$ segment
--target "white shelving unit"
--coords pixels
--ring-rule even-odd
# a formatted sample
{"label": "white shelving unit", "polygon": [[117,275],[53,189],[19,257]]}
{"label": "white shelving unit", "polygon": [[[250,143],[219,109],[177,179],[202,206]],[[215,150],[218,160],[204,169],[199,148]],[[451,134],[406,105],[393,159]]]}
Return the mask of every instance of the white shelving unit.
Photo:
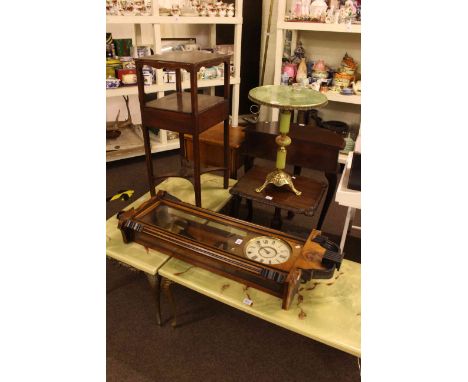
{"label": "white shelving unit", "polygon": [[[232,100],[231,121],[232,126],[238,126],[240,76],[241,48],[243,0],[235,0],[235,17],[199,17],[177,16],[159,16],[159,0],[153,0],[153,16],[106,16],[107,25],[126,24],[133,24],[133,34],[132,38],[133,46],[150,44],[141,44],[141,25],[151,25],[153,30],[153,49],[156,54],[160,54],[162,46],[161,25],[169,24],[174,25],[200,24],[209,26],[209,43],[212,48],[216,45],[216,24],[229,24],[234,25],[234,56],[233,60],[235,72],[230,81],[233,87],[231,96]],[[117,151],[108,151],[105,158],[109,161],[144,155],[143,141],[140,148],[132,147],[128,149],[125,146],[125,141],[124,137],[115,145],[120,147]],[[160,130],[158,139],[152,137],[152,152],[155,153],[179,148],[179,139],[167,141],[167,134],[166,130]],[[175,83],[164,83],[162,70],[157,70],[156,84],[145,86],[145,93],[156,93],[158,98],[163,97],[166,91],[175,90]],[[112,89],[106,89],[106,98],[138,94],[137,85]],[[214,87],[224,85],[224,79],[198,80],[198,88],[210,88],[211,93],[214,94]],[[184,90],[190,88],[190,81],[183,81],[182,86]]]}
{"label": "white shelving unit", "polygon": [[282,29],[289,30],[314,31],[331,32],[354,33],[361,33],[361,25],[347,24],[331,24],[308,22],[288,22],[284,21],[284,12],[283,15],[283,19],[278,21],[278,27]]}
{"label": "white shelving unit", "polygon": [[[276,27],[275,65],[274,70],[274,84],[278,85],[281,81],[281,73],[283,52],[286,29],[292,31],[291,49],[294,49],[300,37],[300,33],[323,32],[330,32],[336,34],[336,39],[339,40],[342,34],[361,34],[361,25],[345,24],[331,24],[307,22],[290,22],[284,21],[285,17],[286,6],[287,0],[278,0],[278,17]],[[330,92],[324,93],[330,102],[335,102],[353,105],[360,110],[361,100],[361,95],[343,95]],[[347,154],[340,153],[339,158],[339,163],[346,164]],[[278,109],[272,109],[272,121],[278,120]],[[343,47],[343,51],[346,52],[346,47]]]}

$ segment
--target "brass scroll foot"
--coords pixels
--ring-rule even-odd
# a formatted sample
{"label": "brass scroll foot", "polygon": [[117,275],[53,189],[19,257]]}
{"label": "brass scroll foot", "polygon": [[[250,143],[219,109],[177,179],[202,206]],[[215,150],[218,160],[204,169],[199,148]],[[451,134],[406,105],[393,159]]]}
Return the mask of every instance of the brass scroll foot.
{"label": "brass scroll foot", "polygon": [[255,190],[255,191],[259,193],[263,191],[267,185],[271,183],[277,187],[281,187],[285,185],[289,186],[289,187],[298,197],[303,193],[296,189],[293,183],[291,176],[282,170],[277,169],[272,172],[268,174],[265,181],[263,185]]}

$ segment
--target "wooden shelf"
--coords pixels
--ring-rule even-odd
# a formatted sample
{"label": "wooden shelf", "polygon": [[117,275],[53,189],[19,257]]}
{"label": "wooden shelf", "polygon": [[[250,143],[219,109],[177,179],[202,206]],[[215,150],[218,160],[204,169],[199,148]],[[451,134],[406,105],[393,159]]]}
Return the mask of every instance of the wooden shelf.
{"label": "wooden shelf", "polygon": [[[136,85],[132,86],[123,86],[118,88],[110,89],[106,89],[106,96],[107,98],[126,95],[138,95],[138,89]],[[164,91],[168,91],[175,90],[175,83],[165,83],[160,85],[156,84],[148,86],[145,86],[145,93],[152,93]],[[198,80],[198,88],[202,88],[214,86],[220,86],[224,85],[224,78],[216,78],[218,79],[202,80]],[[230,77],[230,84],[240,84],[240,78]],[[182,87],[185,89],[190,88],[190,80],[182,81]]]}
{"label": "wooden shelf", "polygon": [[234,24],[242,24],[242,17],[213,17],[169,16],[106,16],[106,23],[109,24]]}
{"label": "wooden shelf", "polygon": [[[133,129],[121,129],[122,133],[120,137],[106,142],[106,150],[112,149],[111,145],[114,147],[119,146],[119,148],[114,151],[106,151],[106,162],[140,156],[145,155],[144,144],[140,127],[138,126]],[[180,146],[179,139],[168,140],[167,143],[163,144],[158,137],[151,133],[150,132],[151,150],[152,153],[156,153],[171,150],[179,149]]]}
{"label": "wooden shelf", "polygon": [[359,95],[343,95],[338,93],[328,92],[323,94],[328,98],[328,100],[333,102],[337,102],[360,105],[361,103],[361,96]]}
{"label": "wooden shelf", "polygon": [[333,32],[350,33],[361,34],[361,25],[357,24],[328,24],[324,23],[304,22],[291,22],[282,21],[278,22],[278,29],[295,30],[310,31]]}

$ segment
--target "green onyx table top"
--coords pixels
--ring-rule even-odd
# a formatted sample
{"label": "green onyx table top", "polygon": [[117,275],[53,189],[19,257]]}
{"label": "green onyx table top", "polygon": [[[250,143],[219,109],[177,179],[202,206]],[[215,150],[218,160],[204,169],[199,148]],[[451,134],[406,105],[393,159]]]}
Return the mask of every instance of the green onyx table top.
{"label": "green onyx table top", "polygon": [[327,97],[321,93],[312,89],[299,86],[273,85],[265,85],[250,90],[248,97],[250,100],[258,104],[288,110],[308,110],[325,106],[328,102]]}
{"label": "green onyx table top", "polygon": [[[121,231],[117,228],[118,222],[116,214],[106,221],[106,255],[111,258],[129,266],[153,275],[155,275],[159,269],[170,257],[163,253],[143,246],[136,243],[131,243],[125,244],[122,238]],[[231,198],[229,190],[237,181],[230,178],[228,190],[223,188],[223,177],[207,173],[201,175],[202,207],[215,211],[221,210]],[[168,178],[156,187],[156,193],[160,190],[164,190],[178,198],[184,202],[195,204],[195,198],[192,184],[188,180],[181,178]],[[136,208],[151,197],[149,191],[124,209],[126,210],[132,207]]]}
{"label": "green onyx table top", "polygon": [[[170,258],[158,271],[160,275],[177,283],[240,310],[307,337],[356,356],[361,357],[360,333],[361,323],[361,308],[360,263],[344,260],[339,271],[335,271],[334,278],[326,280],[312,280],[300,286],[299,293],[295,297],[289,310],[282,310],[281,305],[281,299],[261,291],[174,258]],[[243,303],[246,297],[254,303],[250,306]]]}

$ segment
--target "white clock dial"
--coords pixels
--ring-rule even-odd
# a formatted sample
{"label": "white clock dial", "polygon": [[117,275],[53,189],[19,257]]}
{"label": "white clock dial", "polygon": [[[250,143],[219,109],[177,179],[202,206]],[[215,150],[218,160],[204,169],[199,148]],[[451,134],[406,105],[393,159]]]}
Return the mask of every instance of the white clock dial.
{"label": "white clock dial", "polygon": [[280,264],[286,262],[289,258],[292,251],[290,245],[281,239],[267,236],[259,236],[249,241],[244,248],[245,255],[250,259],[267,265],[274,264]]}

